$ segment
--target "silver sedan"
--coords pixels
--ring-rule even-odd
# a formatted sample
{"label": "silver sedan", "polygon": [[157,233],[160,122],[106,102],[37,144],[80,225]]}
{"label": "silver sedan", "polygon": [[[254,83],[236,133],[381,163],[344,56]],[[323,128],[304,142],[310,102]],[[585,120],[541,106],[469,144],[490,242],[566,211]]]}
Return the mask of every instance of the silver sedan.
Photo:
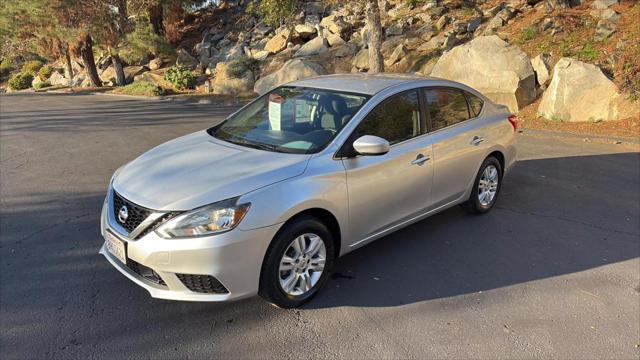
{"label": "silver sedan", "polygon": [[101,232],[106,241],[100,251],[115,268],[156,298],[197,301],[223,301],[257,295],[284,308],[296,307],[312,298],[327,280],[335,259],[394,231],[458,204],[474,213],[483,214],[496,204],[504,176],[515,163],[517,119],[502,106],[497,105],[475,90],[461,84],[441,79],[395,75],[334,75],[291,82],[262,95],[214,127],[172,140],[148,151],[114,172],[102,210]]}

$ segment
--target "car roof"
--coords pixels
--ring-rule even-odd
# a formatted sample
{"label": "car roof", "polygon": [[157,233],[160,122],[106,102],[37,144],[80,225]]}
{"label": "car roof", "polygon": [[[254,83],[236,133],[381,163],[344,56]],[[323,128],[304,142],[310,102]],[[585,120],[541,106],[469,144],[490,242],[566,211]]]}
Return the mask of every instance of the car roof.
{"label": "car roof", "polygon": [[286,84],[286,86],[295,86],[322,89],[363,94],[373,95],[385,89],[393,86],[412,82],[421,83],[419,86],[443,86],[445,85],[454,86],[458,83],[437,78],[408,74],[393,74],[389,73],[375,74],[357,73],[355,74],[338,74],[321,76],[294,81]]}

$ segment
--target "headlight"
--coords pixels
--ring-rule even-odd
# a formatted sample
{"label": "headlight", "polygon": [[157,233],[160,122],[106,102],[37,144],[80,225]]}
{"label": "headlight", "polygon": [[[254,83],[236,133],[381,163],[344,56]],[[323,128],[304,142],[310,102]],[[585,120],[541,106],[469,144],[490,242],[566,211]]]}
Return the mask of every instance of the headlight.
{"label": "headlight", "polygon": [[166,222],[156,229],[156,233],[162,237],[167,239],[176,238],[188,238],[211,235],[231,230],[237,226],[246,214],[251,203],[237,204],[237,198],[233,198],[209,205],[186,213],[178,216]]}

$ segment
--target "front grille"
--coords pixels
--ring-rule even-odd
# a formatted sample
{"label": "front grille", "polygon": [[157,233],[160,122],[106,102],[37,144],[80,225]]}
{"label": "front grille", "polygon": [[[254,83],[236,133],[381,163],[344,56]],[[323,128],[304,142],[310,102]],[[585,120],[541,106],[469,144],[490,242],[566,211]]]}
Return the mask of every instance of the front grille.
{"label": "front grille", "polygon": [[[112,210],[115,220],[129,232],[133,231],[137,226],[149,216],[152,212],[151,210],[135,204],[123,198],[118,194],[114,190],[113,195],[113,203],[114,205]],[[128,216],[125,222],[121,222],[118,215],[123,206],[126,206],[128,212]]]}
{"label": "front grille", "polygon": [[212,294],[226,294],[229,292],[215,277],[207,275],[176,274],[176,275],[188,289],[194,292]]}
{"label": "front grille", "polygon": [[147,280],[151,282],[159,285],[166,286],[166,284],[162,278],[152,269],[140,264],[133,260],[129,258],[127,261],[127,266],[137,274]]}

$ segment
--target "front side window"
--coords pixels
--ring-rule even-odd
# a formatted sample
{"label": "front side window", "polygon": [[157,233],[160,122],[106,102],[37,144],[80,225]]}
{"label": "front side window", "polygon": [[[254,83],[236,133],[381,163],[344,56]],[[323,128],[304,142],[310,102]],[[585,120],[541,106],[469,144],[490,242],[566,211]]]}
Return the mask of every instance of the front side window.
{"label": "front side window", "polygon": [[451,89],[445,89],[440,88],[436,89],[428,89],[425,91],[426,97],[426,101],[432,125],[433,131],[435,131],[450,126],[466,120],[470,118],[466,99],[462,91]]}
{"label": "front side window", "polygon": [[368,135],[374,135],[385,139],[391,144],[395,144],[419,135],[421,134],[420,120],[419,99],[417,91],[415,91],[393,96],[382,103],[369,113],[359,125],[357,129],[357,137]]}
{"label": "front side window", "polygon": [[279,152],[308,154],[317,152],[328,144],[370,97],[364,95],[338,92],[334,91],[296,87],[280,87],[265,95],[224,122],[208,131],[211,135],[219,139],[244,146]]}

